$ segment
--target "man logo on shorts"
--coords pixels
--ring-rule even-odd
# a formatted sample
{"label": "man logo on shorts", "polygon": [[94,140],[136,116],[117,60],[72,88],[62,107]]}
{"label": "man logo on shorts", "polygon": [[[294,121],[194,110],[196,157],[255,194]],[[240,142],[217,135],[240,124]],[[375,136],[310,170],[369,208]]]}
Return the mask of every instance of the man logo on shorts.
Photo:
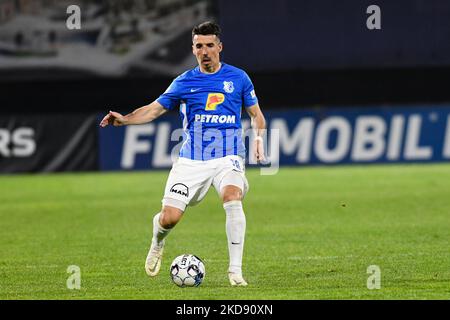
{"label": "man logo on shorts", "polygon": [[187,186],[181,183],[177,183],[171,187],[170,192],[171,192],[182,195],[186,197],[190,196],[189,195],[189,190]]}

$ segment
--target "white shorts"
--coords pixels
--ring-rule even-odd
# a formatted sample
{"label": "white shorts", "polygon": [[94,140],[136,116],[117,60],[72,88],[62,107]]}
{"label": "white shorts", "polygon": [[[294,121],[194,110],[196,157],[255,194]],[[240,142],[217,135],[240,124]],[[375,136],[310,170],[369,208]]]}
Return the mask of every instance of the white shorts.
{"label": "white shorts", "polygon": [[[173,165],[166,184],[164,197],[162,201],[163,207],[167,202],[172,203],[173,199],[181,202],[188,206],[193,206],[199,203],[206,195],[212,184],[220,196],[222,188],[226,185],[236,185],[242,189],[242,185],[244,186],[242,192],[244,197],[249,188],[248,182],[245,176],[245,164],[243,160],[240,156],[231,155],[221,158],[204,161],[196,160],[180,157]],[[226,175],[233,171],[238,173],[242,177],[242,181],[233,182],[233,179],[226,179],[225,185],[223,180]]]}

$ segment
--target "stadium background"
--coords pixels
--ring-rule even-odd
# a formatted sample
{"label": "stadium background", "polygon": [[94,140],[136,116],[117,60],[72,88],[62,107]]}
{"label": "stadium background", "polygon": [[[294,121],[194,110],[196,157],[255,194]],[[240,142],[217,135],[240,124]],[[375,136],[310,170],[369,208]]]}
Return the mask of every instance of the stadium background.
{"label": "stadium background", "polygon": [[[190,30],[194,24],[207,19],[215,19],[223,26],[223,60],[244,69],[251,75],[262,107],[270,121],[274,118],[285,140],[281,142],[281,164],[354,163],[417,161],[447,161],[449,151],[445,149],[449,92],[447,85],[450,75],[450,25],[445,17],[450,11],[450,5],[445,1],[378,1],[381,11],[381,29],[369,30],[365,23],[371,14],[366,12],[371,1],[346,1],[338,4],[333,1],[262,1],[255,7],[250,0],[237,4],[225,1],[83,1],[78,3],[82,13],[82,30],[67,30],[67,2],[31,1],[2,1],[2,48],[0,52],[1,112],[2,143],[0,165],[2,172],[25,172],[170,167],[170,161],[158,161],[153,141],[166,132],[159,124],[136,135],[135,141],[148,151],[135,153],[135,165],[121,167],[119,163],[132,148],[104,149],[124,137],[125,132],[115,133],[108,129],[101,136],[96,125],[100,116],[110,109],[125,113],[152,101],[167,88],[174,76],[196,64],[190,52]],[[299,120],[308,116],[315,120],[308,138],[301,139],[296,133],[303,128]],[[180,126],[177,115],[173,113],[163,120],[163,125],[170,131]],[[332,122],[324,126],[323,139],[317,138],[320,122],[334,114],[343,125]],[[353,157],[358,139],[362,149],[377,154]],[[375,120],[366,123],[357,128],[358,115],[375,116]],[[395,150],[389,157],[390,133],[397,130]],[[298,160],[296,155],[302,147],[310,155]],[[396,116],[402,117],[397,129],[391,120]],[[170,145],[158,153],[167,157]],[[326,149],[323,157],[316,155],[318,149]],[[378,124],[382,127],[370,137],[370,133]],[[409,153],[404,149],[411,144]]]}
{"label": "stadium background", "polygon": [[[2,275],[8,274],[9,267],[18,269],[0,296],[4,298],[74,298],[61,289],[47,291],[28,287],[23,264],[13,244],[16,238],[24,240],[22,220],[25,216],[36,228],[48,233],[48,238],[37,237],[35,250],[49,250],[62,257],[68,249],[63,246],[66,232],[80,243],[69,256],[76,257],[76,252],[87,253],[90,239],[71,233],[71,228],[55,216],[65,212],[44,213],[72,195],[79,195],[65,203],[79,209],[67,209],[67,224],[75,216],[87,234],[98,240],[95,225],[102,225],[107,234],[133,238],[128,247],[109,247],[107,238],[97,242],[115,252],[131,252],[138,263],[147,249],[148,223],[133,236],[133,229],[117,210],[133,210],[132,219],[139,221],[143,206],[150,212],[159,201],[166,174],[171,165],[170,150],[177,142],[169,142],[170,133],[180,126],[178,114],[173,112],[149,125],[123,128],[98,128],[99,119],[109,110],[127,113],[152,101],[164,91],[176,75],[195,64],[190,47],[192,26],[207,19],[217,20],[223,28],[224,62],[243,68],[250,75],[270,129],[278,129],[280,140],[279,164],[291,167],[279,171],[278,180],[264,180],[254,171],[250,172],[255,198],[248,200],[249,207],[261,209],[262,223],[270,224],[275,232],[286,233],[286,227],[273,222],[270,209],[276,201],[284,202],[283,211],[294,220],[301,214],[303,231],[287,229],[286,239],[305,232],[317,241],[316,256],[308,258],[304,279],[315,276],[314,267],[320,268],[320,254],[349,256],[347,250],[332,246],[345,240],[344,230],[353,236],[346,245],[363,255],[358,243],[367,243],[366,249],[381,238],[356,238],[355,233],[365,234],[371,224],[363,212],[382,218],[386,225],[375,226],[393,232],[383,242],[400,261],[411,258],[403,250],[418,250],[429,259],[417,261],[440,283],[431,285],[422,297],[432,297],[435,288],[438,298],[447,297],[448,268],[438,263],[439,271],[427,269],[447,255],[435,248],[445,248],[448,222],[445,195],[436,191],[448,188],[440,178],[448,176],[448,167],[427,167],[428,162],[447,162],[450,157],[450,32],[450,2],[443,0],[350,1],[316,0],[244,1],[204,0],[68,1],[36,0],[0,0],[0,166],[2,190],[3,240]],[[315,283],[308,284],[312,293],[299,293],[282,278],[275,278],[272,291],[261,291],[249,296],[257,299],[300,298],[377,297],[362,293],[329,289],[325,283],[320,294],[313,290]],[[150,296],[143,281],[137,285],[139,292],[106,293],[108,285],[83,297],[174,298],[174,292],[160,284],[161,294]],[[81,30],[68,30],[66,7],[74,3],[81,7]],[[108,216],[102,211],[105,205],[92,196],[124,195],[124,189],[129,190],[130,203],[126,204],[112,201]],[[395,218],[375,210],[394,192],[399,192]],[[381,7],[381,29],[369,30],[366,23],[371,14],[365,11],[373,3]],[[354,196],[361,209],[337,222],[333,214],[349,205]],[[380,298],[416,298],[422,284],[418,279],[413,291],[392,292]],[[333,267],[325,267],[325,282],[328,274],[371,261],[362,259]],[[215,294],[199,294],[204,298],[247,298],[245,294],[235,295],[221,288]],[[118,171],[147,170],[142,175],[116,176],[96,171]],[[419,167],[361,166],[375,163],[422,163]],[[49,199],[50,203],[20,207],[16,202],[25,199]],[[319,208],[316,199],[335,198],[338,208]],[[43,254],[40,263],[47,259],[62,268],[61,282],[65,281],[65,262]],[[354,171],[337,166],[336,171],[313,171],[336,164],[356,164]],[[187,238],[196,236],[189,228],[194,222],[187,222],[178,234]],[[267,270],[281,259],[274,250],[269,250]],[[289,201],[300,193],[303,216]],[[323,227],[307,216],[307,212],[332,223]],[[74,175],[27,175],[41,172],[81,172]],[[196,219],[218,203],[208,199]],[[152,187],[148,194],[133,191],[136,185]],[[342,185],[339,181],[351,184],[342,198],[338,196]],[[280,283],[288,287],[286,297],[276,292]],[[46,269],[37,268],[39,276],[50,283]],[[400,229],[412,223],[429,229]],[[421,214],[427,207],[429,221],[421,221]],[[181,250],[180,238],[174,232],[173,242]],[[95,254],[85,256],[84,263],[96,261]],[[207,262],[207,269],[219,268],[217,262]],[[125,231],[112,227],[112,220],[125,227]],[[432,203],[418,203],[424,193]],[[130,271],[126,281],[133,281],[137,271]],[[196,252],[207,255],[207,249],[199,247]],[[377,249],[369,254],[379,254],[382,246],[374,245]],[[135,270],[136,266],[130,262],[124,268]],[[31,240],[36,231],[25,230]],[[284,192],[276,199],[271,197],[280,190]],[[436,256],[427,256],[422,252],[435,252]],[[268,182],[267,190],[257,186]],[[257,200],[266,200],[266,209]],[[327,246],[335,250],[326,251],[320,244]],[[188,292],[186,298],[199,298]],[[266,249],[255,245],[254,251]]]}

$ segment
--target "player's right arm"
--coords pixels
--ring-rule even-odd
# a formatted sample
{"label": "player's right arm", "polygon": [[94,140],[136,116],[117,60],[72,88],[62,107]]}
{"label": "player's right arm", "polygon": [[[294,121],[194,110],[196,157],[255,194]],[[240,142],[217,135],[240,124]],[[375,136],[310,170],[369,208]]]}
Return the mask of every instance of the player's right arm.
{"label": "player's right arm", "polygon": [[105,127],[108,125],[118,126],[129,125],[141,124],[150,122],[157,118],[168,111],[168,109],[164,108],[158,101],[154,101],[148,105],[141,107],[126,115],[125,116],[115,111],[111,111],[104,117],[100,123],[100,127]]}

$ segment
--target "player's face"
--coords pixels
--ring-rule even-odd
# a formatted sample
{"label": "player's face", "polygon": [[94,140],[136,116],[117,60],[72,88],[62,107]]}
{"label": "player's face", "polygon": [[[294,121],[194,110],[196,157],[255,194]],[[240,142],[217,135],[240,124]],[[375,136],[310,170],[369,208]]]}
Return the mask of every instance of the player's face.
{"label": "player's face", "polygon": [[218,38],[214,35],[195,35],[193,39],[193,53],[196,57],[200,67],[203,72],[212,73],[218,70],[220,60],[220,53],[222,50],[222,44]]}

